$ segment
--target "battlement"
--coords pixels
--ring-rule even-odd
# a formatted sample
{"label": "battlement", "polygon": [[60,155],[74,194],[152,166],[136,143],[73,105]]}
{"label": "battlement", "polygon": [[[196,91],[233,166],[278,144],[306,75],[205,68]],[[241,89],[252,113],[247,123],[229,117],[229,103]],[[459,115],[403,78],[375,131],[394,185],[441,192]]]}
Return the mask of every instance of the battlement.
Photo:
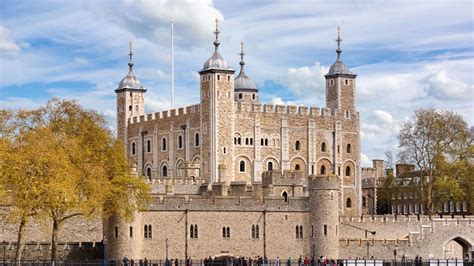
{"label": "battlement", "polygon": [[243,196],[239,195],[231,196],[219,196],[211,195],[207,196],[187,195],[154,195],[151,204],[145,209],[155,211],[182,211],[186,210],[191,211],[235,211],[252,212],[273,211],[285,211],[306,212],[309,210],[307,197],[293,197],[289,202],[285,202],[284,197],[271,197]]}
{"label": "battlement", "polygon": [[192,114],[201,112],[200,111],[200,104],[197,104],[189,106],[175,109],[160,111],[162,112],[157,112],[146,114],[145,115],[132,117],[128,119],[128,123],[131,124],[143,123],[144,122],[157,120],[164,119]]}
{"label": "battlement", "polygon": [[[236,112],[242,112],[265,113],[271,113],[291,115],[300,115],[310,117],[326,117],[324,116],[333,117],[339,117],[343,115],[341,111],[337,109],[314,107],[301,106],[289,105],[286,106],[284,105],[263,104],[240,102],[235,102],[235,108]],[[359,116],[359,112],[355,112],[350,114],[350,118]]]}
{"label": "battlement", "polygon": [[309,182],[309,186],[310,190],[339,190],[339,181],[337,176],[335,175],[310,175],[308,178]]}
{"label": "battlement", "polygon": [[374,224],[395,223],[428,224],[440,226],[457,225],[470,226],[474,226],[474,216],[466,216],[456,215],[442,218],[433,216],[423,215],[369,215],[365,216],[364,215],[360,216],[340,216],[338,220],[342,223],[357,223],[361,224],[366,223]]}
{"label": "battlement", "polygon": [[266,171],[262,173],[262,187],[267,187],[271,185],[285,185],[306,186],[307,184],[306,178],[304,178],[304,171],[296,171],[286,170],[282,173],[278,171]]}

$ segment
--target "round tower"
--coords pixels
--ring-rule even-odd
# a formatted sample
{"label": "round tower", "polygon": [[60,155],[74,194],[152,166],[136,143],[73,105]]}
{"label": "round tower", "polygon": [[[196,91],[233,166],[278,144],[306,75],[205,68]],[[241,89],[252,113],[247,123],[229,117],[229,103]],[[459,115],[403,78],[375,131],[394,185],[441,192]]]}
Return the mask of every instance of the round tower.
{"label": "round tower", "polygon": [[339,257],[339,238],[338,234],[339,214],[339,209],[338,205],[339,199],[339,181],[336,175],[325,176],[319,175],[317,176],[309,176],[309,192],[310,208],[309,219],[312,233],[311,244],[311,253],[317,257],[324,256],[331,259],[335,259]]}
{"label": "round tower", "polygon": [[[153,238],[153,225],[142,225],[141,212],[135,212],[132,221],[127,221],[123,218],[116,215],[112,215],[104,220],[103,225],[104,236],[106,239],[106,256],[107,260],[121,260],[125,257],[137,260],[141,258],[142,238]],[[132,175],[138,176],[135,165],[133,165],[131,171]]]}

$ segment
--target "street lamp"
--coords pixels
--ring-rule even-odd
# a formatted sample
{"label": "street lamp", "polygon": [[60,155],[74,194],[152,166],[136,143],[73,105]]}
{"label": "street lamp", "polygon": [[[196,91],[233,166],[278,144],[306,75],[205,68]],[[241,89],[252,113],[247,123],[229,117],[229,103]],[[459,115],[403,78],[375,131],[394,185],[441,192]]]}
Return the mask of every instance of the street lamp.
{"label": "street lamp", "polygon": [[3,265],[5,266],[6,264],[5,260],[6,258],[6,242],[5,240],[1,243],[3,243]]}
{"label": "street lamp", "polygon": [[106,266],[107,265],[106,252],[106,246],[107,240],[105,236],[104,236],[102,241],[103,243],[103,266]]}
{"label": "street lamp", "polygon": [[371,258],[370,257],[370,244],[368,240],[368,233],[370,232],[372,235],[373,237],[376,233],[375,231],[365,230],[365,237],[367,241],[367,259]]}
{"label": "street lamp", "polygon": [[165,241],[165,250],[166,254],[165,257],[166,255],[165,264],[167,266],[171,266],[169,265],[168,254],[168,238],[166,238]]}

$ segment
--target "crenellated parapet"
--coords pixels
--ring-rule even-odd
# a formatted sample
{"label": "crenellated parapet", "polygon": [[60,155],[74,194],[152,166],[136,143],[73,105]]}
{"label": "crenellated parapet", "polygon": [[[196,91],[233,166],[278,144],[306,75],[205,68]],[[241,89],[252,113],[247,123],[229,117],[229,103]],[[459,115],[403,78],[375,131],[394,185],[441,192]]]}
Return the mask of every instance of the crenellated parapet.
{"label": "crenellated parapet", "polygon": [[177,117],[185,116],[191,114],[198,114],[200,111],[200,104],[196,104],[190,106],[174,109],[151,113],[139,116],[135,116],[128,119],[128,123],[131,124],[137,124],[149,121],[157,121],[157,122],[162,119],[179,118]]}
{"label": "crenellated parapet", "polygon": [[341,118],[344,116],[346,119],[357,118],[359,117],[359,112],[353,111],[354,112],[345,113],[338,109],[331,108],[309,107],[305,106],[287,105],[282,105],[264,104],[256,103],[236,102],[234,104],[236,113],[242,112],[245,113],[265,113],[270,114],[293,115],[299,115],[309,117],[330,117]]}

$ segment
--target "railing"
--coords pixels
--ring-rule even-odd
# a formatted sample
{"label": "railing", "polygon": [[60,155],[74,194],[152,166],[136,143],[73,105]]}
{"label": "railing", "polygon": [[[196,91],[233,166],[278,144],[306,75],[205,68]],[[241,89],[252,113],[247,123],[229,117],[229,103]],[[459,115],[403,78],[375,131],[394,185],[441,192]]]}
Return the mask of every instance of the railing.
{"label": "railing", "polygon": [[[304,260],[292,259],[281,259],[280,261],[274,260],[259,260],[221,259],[192,260],[190,263],[185,260],[161,260],[150,260],[144,259],[140,260],[126,259],[125,260],[107,261],[107,265],[112,266],[474,266],[473,260],[451,259],[435,259],[427,260],[407,259],[387,260],[371,259],[373,260],[357,259],[321,260],[310,260],[307,264]],[[104,260],[86,260],[76,261],[72,260],[60,261],[54,264],[49,260],[22,260],[21,265],[16,265],[14,260],[0,260],[0,266],[89,266],[104,266]]]}

